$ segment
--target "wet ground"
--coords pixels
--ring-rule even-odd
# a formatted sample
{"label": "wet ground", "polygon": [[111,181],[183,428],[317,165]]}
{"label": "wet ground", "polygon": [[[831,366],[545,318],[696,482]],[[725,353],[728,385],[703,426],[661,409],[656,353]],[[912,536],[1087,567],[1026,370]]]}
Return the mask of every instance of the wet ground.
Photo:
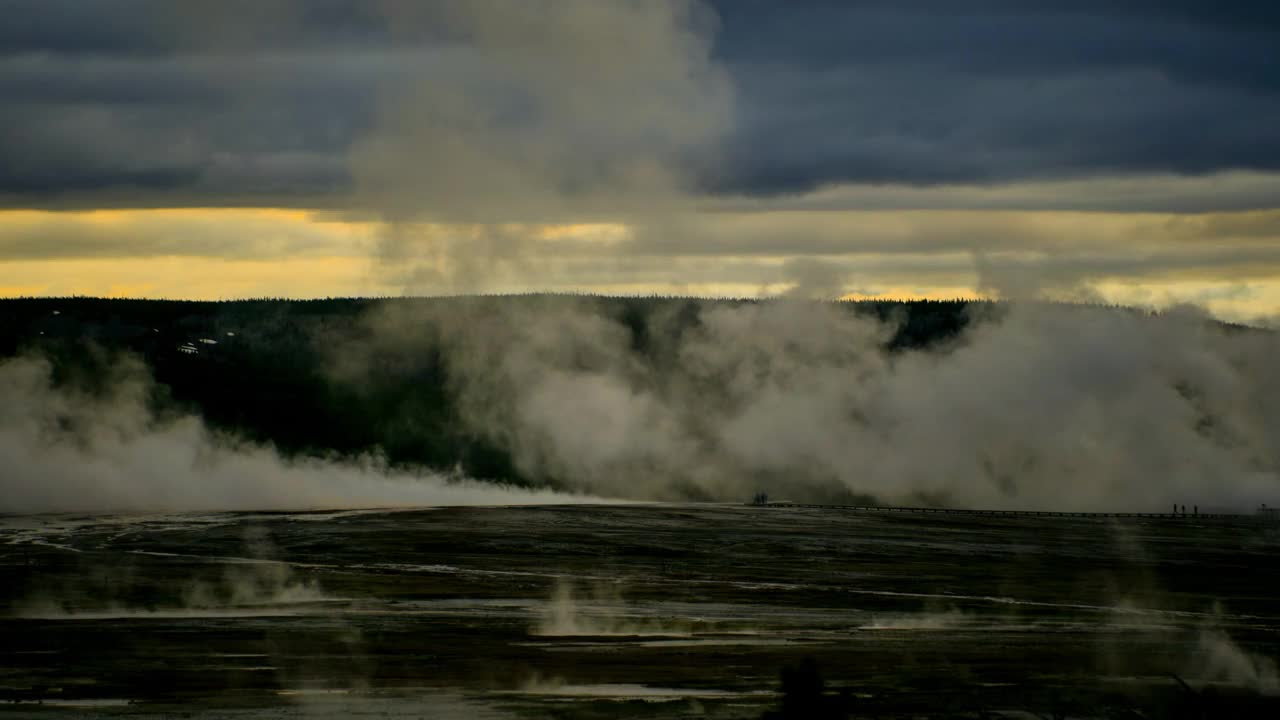
{"label": "wet ground", "polygon": [[[0,714],[12,717],[229,717],[634,718],[667,717],[757,718],[770,709],[796,708],[796,687],[812,687],[811,667],[825,677],[828,709],[861,717],[1276,717],[1280,645],[1280,528],[1246,521],[985,518],[704,505],[623,505],[92,518],[64,516],[0,517],[0,698]],[[780,695],[779,672],[800,666],[789,700]]]}

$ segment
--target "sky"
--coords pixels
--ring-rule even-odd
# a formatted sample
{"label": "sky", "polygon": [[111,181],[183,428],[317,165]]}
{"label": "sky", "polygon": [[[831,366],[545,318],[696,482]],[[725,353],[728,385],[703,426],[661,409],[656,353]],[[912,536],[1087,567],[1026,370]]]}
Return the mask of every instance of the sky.
{"label": "sky", "polygon": [[205,298],[570,291],[758,296],[1051,298],[1158,306],[1194,302],[1230,319],[1270,322],[1280,311],[1280,6],[1270,2],[1155,0],[703,0],[308,0],[0,0],[0,296],[73,294]]}

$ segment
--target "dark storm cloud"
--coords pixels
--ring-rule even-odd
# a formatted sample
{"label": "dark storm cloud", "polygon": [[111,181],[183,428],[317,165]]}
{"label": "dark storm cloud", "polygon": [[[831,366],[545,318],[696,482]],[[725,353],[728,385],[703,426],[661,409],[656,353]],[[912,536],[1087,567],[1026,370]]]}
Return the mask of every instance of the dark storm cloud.
{"label": "dark storm cloud", "polygon": [[[706,192],[760,195],[801,192],[832,183],[981,183],[1153,173],[1198,174],[1230,169],[1280,170],[1280,76],[1274,48],[1280,46],[1280,10],[1271,2],[1014,2],[1007,0],[806,1],[723,0],[712,5],[719,17],[714,59],[728,71],[736,96],[732,126],[716,164],[690,158]],[[412,4],[282,0],[174,3],[157,0],[9,0],[0,28],[0,203],[8,206],[226,204],[326,205],[352,188],[347,156],[353,146],[376,130],[378,107],[386,91],[421,73],[461,71],[420,49],[468,41],[427,23],[412,27]],[[538,123],[515,106],[508,109],[510,123]],[[590,145],[581,151],[615,157],[621,150]]]}
{"label": "dark storm cloud", "polygon": [[1273,50],[1280,42],[1280,13],[1262,4],[1119,3],[905,2],[812,2],[779,4],[752,2],[743,6],[724,2],[720,54],[734,63],[741,115],[718,188],[751,193],[797,192],[840,181],[923,184],[1008,181],[1148,172],[1204,173],[1225,169],[1275,170],[1280,164],[1280,77]]}
{"label": "dark storm cloud", "polygon": [[[10,206],[53,204],[78,191],[134,192],[138,204],[270,204],[292,196],[311,202],[347,185],[346,148],[367,125],[373,78],[390,73],[384,60],[357,55],[343,57],[196,55],[153,58],[80,56],[48,53],[0,57],[0,95],[8,103],[0,118],[0,194],[11,194]],[[101,198],[93,194],[88,204],[96,204]]]}
{"label": "dark storm cloud", "polygon": [[4,4],[0,34],[0,203],[11,206],[318,205],[349,184],[346,149],[368,126],[376,84],[396,77],[393,57],[375,52],[386,33],[358,3],[279,0],[185,3],[150,0],[105,0],[89,3],[66,0],[19,0]]}
{"label": "dark storm cloud", "polygon": [[371,4],[345,0],[193,0],[186,2],[159,0],[6,0],[3,7],[6,22],[0,25],[0,54],[47,52],[74,55],[108,55],[151,56],[195,50],[220,50],[254,48],[315,48],[353,45],[386,36],[388,31]]}

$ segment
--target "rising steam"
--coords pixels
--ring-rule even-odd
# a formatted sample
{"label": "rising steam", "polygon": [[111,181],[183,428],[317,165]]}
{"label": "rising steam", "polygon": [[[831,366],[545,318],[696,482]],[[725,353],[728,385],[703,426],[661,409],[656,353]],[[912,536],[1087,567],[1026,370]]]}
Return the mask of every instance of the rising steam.
{"label": "rising steam", "polygon": [[[938,349],[886,351],[895,328],[834,303],[794,302],[667,304],[644,319],[644,347],[610,303],[587,299],[543,298],[530,300],[478,299],[435,304],[388,303],[369,318],[369,342],[332,344],[334,382],[362,382],[375,356],[406,361],[442,355],[461,424],[508,451],[523,476],[574,492],[631,499],[740,501],[763,489],[776,499],[940,504],[1001,508],[1162,511],[1174,503],[1249,511],[1259,504],[1280,502],[1280,379],[1270,370],[1280,342],[1273,332],[1226,328],[1188,310],[1158,315],[1078,307],[1024,305],[975,321],[961,337]],[[283,458],[272,449],[216,435],[195,416],[158,417],[147,402],[152,382],[140,362],[123,358],[95,394],[51,382],[48,362],[25,356],[0,364],[0,499],[0,511],[296,509],[573,501],[574,496],[512,489],[429,474],[389,472],[375,457],[340,462]]]}
{"label": "rising steam", "polygon": [[1203,629],[1198,638],[1194,662],[1188,673],[1190,677],[1205,683],[1220,683],[1247,688],[1264,695],[1273,696],[1280,695],[1280,677],[1276,662],[1269,658],[1244,649],[1221,630],[1213,628]]}
{"label": "rising steam", "polygon": [[555,637],[590,636],[594,637],[617,636],[625,637],[644,636],[688,636],[693,633],[694,623],[654,617],[645,617],[624,602],[616,586],[597,585],[592,592],[585,595],[569,581],[562,580],[557,582],[538,622],[532,631],[533,635]]}
{"label": "rising steam", "polygon": [[394,282],[414,292],[473,292],[538,284],[578,284],[573,265],[608,252],[607,243],[565,244],[547,236],[560,223],[646,223],[689,207],[696,176],[706,173],[732,123],[732,91],[727,73],[712,57],[717,19],[711,6],[698,0],[533,0],[515,3],[494,0],[425,3],[381,2],[377,6],[395,37],[399,71],[377,88],[379,103],[370,132],[352,146],[350,161],[355,205],[384,221],[378,268]]}
{"label": "rising steam", "polygon": [[[226,558],[220,573],[212,578],[196,573],[177,590],[169,593],[148,592],[146,583],[127,566],[102,568],[60,583],[52,580],[47,586],[36,582],[16,605],[17,617],[41,619],[176,618],[293,615],[325,604],[346,602],[326,593],[315,579],[300,576],[290,564],[277,560],[275,548],[264,529],[250,526],[244,533],[242,558]],[[158,595],[143,604],[136,599],[150,594]]]}
{"label": "rising steam", "polygon": [[389,306],[370,320],[375,342],[343,352],[335,366],[340,377],[359,377],[362,352],[412,354],[442,346],[464,422],[509,450],[522,472],[582,491],[632,498],[741,500],[762,489],[777,499],[822,500],[874,497],[884,502],[1041,509],[1162,511],[1174,502],[1248,511],[1280,494],[1280,381],[1271,369],[1280,341],[1273,333],[1226,328],[1189,309],[1159,315],[1084,307],[1024,305],[979,321],[945,348],[889,353],[884,346],[895,329],[837,304],[781,301],[745,304],[711,303],[694,306],[696,323],[678,321],[691,307],[672,304],[646,320],[647,349],[637,350],[632,330],[606,304],[586,299],[545,298],[535,301],[476,300],[425,313]]}
{"label": "rising steam", "polygon": [[269,447],[247,444],[213,434],[197,416],[158,417],[146,402],[153,381],[139,361],[124,357],[112,368],[102,393],[95,394],[51,383],[49,362],[35,356],[0,362],[0,502],[0,512],[20,513],[74,511],[182,511],[292,509],[573,502],[582,499],[548,492],[514,490],[494,485],[452,479],[436,474],[389,473],[375,458],[340,463],[312,459],[286,460]]}

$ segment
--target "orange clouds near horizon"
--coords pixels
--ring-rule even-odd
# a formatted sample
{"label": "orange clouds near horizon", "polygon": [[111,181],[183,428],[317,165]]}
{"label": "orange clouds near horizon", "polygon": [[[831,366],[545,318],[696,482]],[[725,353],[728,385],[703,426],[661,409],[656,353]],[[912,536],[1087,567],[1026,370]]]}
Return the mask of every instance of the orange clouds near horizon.
{"label": "orange clouds near horizon", "polygon": [[[1252,211],[1192,214],[1086,212],[1054,210],[838,210],[769,212],[763,200],[758,211],[701,211],[660,225],[639,227],[617,222],[506,224],[416,222],[393,227],[353,215],[288,208],[196,208],[0,211],[0,296],[93,296],[192,299],[416,295],[551,291],[629,295],[666,294],[750,297],[792,293],[815,270],[824,278],[821,297],[931,299],[1034,296],[1162,307],[1189,301],[1236,321],[1280,315],[1280,211]],[[468,283],[449,276],[457,256],[468,257]],[[402,255],[388,254],[383,240],[392,232],[403,233]]]}

